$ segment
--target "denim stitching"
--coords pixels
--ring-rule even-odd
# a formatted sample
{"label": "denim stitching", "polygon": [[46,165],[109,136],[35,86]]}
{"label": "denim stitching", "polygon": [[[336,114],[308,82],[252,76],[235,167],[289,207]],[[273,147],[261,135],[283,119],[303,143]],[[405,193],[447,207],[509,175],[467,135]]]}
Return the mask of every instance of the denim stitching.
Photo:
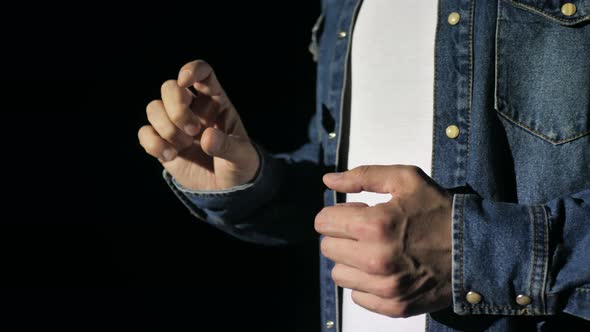
{"label": "denim stitching", "polygon": [[519,308],[515,308],[507,306],[480,305],[468,306],[464,305],[460,308],[472,314],[477,314],[479,313],[497,315],[503,315],[526,316],[534,316],[535,314],[529,310]]}
{"label": "denim stitching", "polygon": [[[466,151],[466,157],[465,164],[469,163],[469,144],[471,116],[472,109],[473,91],[473,43],[474,21],[474,12],[475,0],[472,0],[470,7],[470,19],[469,42],[469,73],[468,96],[468,107],[466,135],[465,141]],[[467,177],[467,175],[464,176]]]}
{"label": "denim stitching", "polygon": [[536,273],[536,265],[537,245],[538,247],[537,238],[537,228],[534,208],[529,208],[529,217],[533,227],[533,255],[531,263],[532,265],[530,274],[529,278],[528,293],[530,296],[534,296],[533,289],[534,277]]}
{"label": "denim stitching", "polygon": [[431,164],[431,173],[430,175],[434,180],[435,176],[435,162],[436,148],[437,120],[437,97],[436,99],[437,93],[437,55],[437,42],[440,31],[441,10],[441,6],[440,1],[438,1],[437,8],[437,24],[435,33],[434,48],[434,69],[433,92],[433,127],[432,141]]}
{"label": "denim stitching", "polygon": [[512,123],[532,133],[532,134],[550,142],[555,145],[566,143],[590,134],[590,130],[579,133],[573,136],[568,137],[558,140],[554,140],[532,128],[518,121],[505,113],[501,111],[496,108],[496,111]]}
{"label": "denim stitching", "polygon": [[453,239],[452,250],[452,282],[453,304],[454,311],[459,314],[463,314],[461,307],[463,299],[464,288],[463,277],[463,254],[462,231],[463,214],[465,195],[463,194],[455,194],[453,200],[453,211],[452,235]]}
{"label": "denim stitching", "polygon": [[499,36],[501,17],[502,19],[501,1],[499,1],[497,7],[496,29],[495,34],[495,59],[494,68],[495,72],[494,93],[494,109],[498,110],[499,81],[499,64],[498,66],[499,60]]}
{"label": "denim stitching", "polygon": [[[502,1],[498,1],[498,6],[495,39],[495,80],[494,107],[497,113],[502,116],[515,125],[542,139],[546,140],[555,145],[566,143],[590,134],[590,130],[585,131],[560,139],[553,139],[545,135],[523,123],[517,120],[508,114],[500,110],[500,104],[505,105],[506,103],[499,97],[500,93],[500,72],[499,67],[500,57],[502,56],[500,47],[500,34],[502,15]],[[513,2],[513,0],[504,0],[517,7],[521,5]],[[588,17],[590,20],[590,15]]]}
{"label": "denim stitching", "polygon": [[[515,125],[529,132],[534,135],[551,143],[557,145],[569,142],[590,134],[590,130],[585,131],[560,139],[553,139],[548,136],[543,134],[527,125],[522,123],[505,112],[500,110],[500,104],[505,105],[506,104],[500,97],[500,76],[499,63],[501,54],[500,45],[500,33],[502,17],[502,1],[498,1],[498,11],[496,21],[496,48],[495,53],[496,59],[494,68],[495,72],[495,78],[494,107],[497,113],[502,116]],[[516,3],[512,0],[504,0],[517,7],[526,6]],[[590,14],[588,17],[590,20]]]}
{"label": "denim stitching", "polygon": [[590,293],[590,288],[576,288],[575,291],[579,292]]}
{"label": "denim stitching", "polygon": [[523,9],[530,12],[541,16],[553,21],[560,22],[569,25],[574,25],[585,21],[590,20],[590,15],[582,16],[576,19],[563,19],[547,13],[537,8],[511,0],[505,0],[511,5],[518,8]]}
{"label": "denim stitching", "polygon": [[460,289],[464,291],[464,284],[463,280],[464,276],[464,272],[463,251],[463,232],[464,224],[463,215],[465,203],[465,195],[462,196],[461,206],[459,210],[459,240],[460,262]]}
{"label": "denim stitching", "polygon": [[548,270],[549,244],[549,235],[547,215],[546,211],[544,206],[538,206],[538,208],[540,219],[539,219],[542,224],[543,235],[542,260],[540,263],[542,264],[542,275],[540,276],[541,280],[539,296],[541,314],[546,314],[545,293],[545,289],[547,281]]}
{"label": "denim stitching", "polygon": [[498,306],[485,304],[481,304],[469,305],[466,304],[462,306],[467,309],[491,309],[510,310],[517,310],[519,309],[509,306]]}

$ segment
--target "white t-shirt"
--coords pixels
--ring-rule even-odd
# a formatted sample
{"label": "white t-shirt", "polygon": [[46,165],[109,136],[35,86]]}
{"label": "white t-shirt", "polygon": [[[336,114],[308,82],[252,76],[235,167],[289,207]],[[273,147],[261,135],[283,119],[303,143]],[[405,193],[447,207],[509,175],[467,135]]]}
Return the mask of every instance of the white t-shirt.
{"label": "white t-shirt", "polygon": [[[351,60],[351,109],[348,169],[361,165],[380,164],[406,164],[417,165],[429,174],[431,166],[433,111],[434,56],[434,47],[437,12],[437,1],[364,0],[356,21],[353,34]],[[368,311],[352,302],[350,289],[343,289],[343,332],[402,332],[425,331],[425,315],[408,318],[391,318]],[[363,192],[358,194],[347,194],[347,201],[363,202],[372,205],[389,200],[390,195]]]}

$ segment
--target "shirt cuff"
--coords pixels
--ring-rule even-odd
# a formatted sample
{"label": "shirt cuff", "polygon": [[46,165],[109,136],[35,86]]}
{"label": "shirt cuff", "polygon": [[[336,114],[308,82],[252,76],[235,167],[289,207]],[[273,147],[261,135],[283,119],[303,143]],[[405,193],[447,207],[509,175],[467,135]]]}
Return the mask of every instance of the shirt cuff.
{"label": "shirt cuff", "polygon": [[259,155],[260,165],[257,175],[251,182],[238,186],[227,189],[219,190],[193,190],[186,188],[177,182],[175,178],[166,170],[163,171],[163,177],[176,195],[191,212],[195,217],[220,226],[230,224],[234,221],[246,218],[272,198],[278,190],[279,179],[277,163],[272,156],[256,145],[254,145]]}
{"label": "shirt cuff", "polygon": [[453,290],[453,310],[458,314],[527,315],[541,315],[546,314],[545,293],[548,265],[549,238],[548,225],[548,213],[543,205],[524,205],[509,203],[491,202],[473,194],[455,194],[453,202],[452,238],[453,242],[452,276]]}

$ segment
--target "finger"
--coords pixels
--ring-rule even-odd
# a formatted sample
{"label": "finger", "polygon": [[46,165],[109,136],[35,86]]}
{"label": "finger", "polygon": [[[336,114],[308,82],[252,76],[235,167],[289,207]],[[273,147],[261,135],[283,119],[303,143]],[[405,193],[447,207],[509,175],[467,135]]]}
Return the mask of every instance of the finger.
{"label": "finger", "polygon": [[250,141],[240,137],[226,134],[215,128],[209,127],[202,134],[200,143],[204,152],[213,157],[221,158],[233,163],[238,169],[242,166],[247,167],[259,163],[255,160],[258,158],[258,154]]}
{"label": "finger", "polygon": [[172,145],[160,137],[156,131],[153,127],[149,125],[144,125],[138,132],[138,137],[140,144],[145,150],[149,154],[158,159],[164,161],[171,161],[177,156],[177,152]]}
{"label": "finger", "polygon": [[210,96],[219,96],[224,94],[223,89],[216,76],[211,66],[206,62],[202,60],[196,60],[183,66],[179,72],[178,81],[179,86],[185,89],[192,86],[200,93]]}
{"label": "finger", "polygon": [[330,188],[338,192],[351,193],[356,193],[364,191],[379,193],[394,193],[403,188],[404,184],[409,177],[417,176],[419,168],[412,166],[400,165],[382,166],[374,165],[372,166],[360,166],[348,171],[337,173],[329,173],[323,176],[324,183]]}
{"label": "finger", "polygon": [[405,318],[417,313],[409,311],[411,310],[406,302],[397,301],[393,299],[385,299],[373,294],[365,292],[353,290],[351,295],[354,303],[370,311],[394,318]]}
{"label": "finger", "polygon": [[202,96],[209,97],[210,103],[206,104],[203,110],[209,126],[213,120],[216,126],[220,128],[227,133],[242,135],[247,135],[243,127],[239,116],[229,99],[226,95],[211,66],[202,60],[198,60],[189,63],[183,66],[179,74],[178,83],[182,88],[187,88],[193,86],[201,96],[197,96],[195,100],[195,104],[191,107],[197,114],[201,113],[200,109],[201,105],[200,101],[208,101]]}
{"label": "finger", "polygon": [[330,259],[336,263],[343,264],[360,269],[366,266],[366,257],[369,256],[360,244],[360,242],[348,239],[329,237],[326,236],[322,238],[320,246],[321,252],[324,256]]}
{"label": "finger", "polygon": [[354,290],[371,293],[383,298],[393,298],[399,296],[399,282],[395,276],[372,275],[356,268],[342,264],[336,264],[332,270],[331,276],[335,283],[342,287]]}
{"label": "finger", "polygon": [[193,113],[197,115],[199,119],[207,126],[214,126],[219,118],[220,112],[220,106],[218,102],[208,97],[197,96],[194,100],[190,107]]}
{"label": "finger", "polygon": [[148,120],[160,137],[164,139],[170,143],[179,151],[193,144],[193,138],[182,131],[171,122],[167,115],[162,100],[156,100],[149,103],[146,111]]}
{"label": "finger", "polygon": [[349,207],[368,207],[369,205],[365,203],[361,202],[345,202],[341,203],[338,203],[334,206]]}
{"label": "finger", "polygon": [[164,107],[169,118],[176,127],[182,130],[189,136],[196,136],[200,131],[200,122],[198,117],[191,111],[190,106],[193,98],[188,90],[180,87],[175,80],[168,80],[161,86],[161,94]]}
{"label": "finger", "polygon": [[367,205],[362,203],[356,204],[347,203],[347,205],[338,205],[323,208],[317,215],[315,219],[314,225],[317,232],[327,236],[357,240],[365,237],[366,231],[365,229],[369,218],[368,213]]}

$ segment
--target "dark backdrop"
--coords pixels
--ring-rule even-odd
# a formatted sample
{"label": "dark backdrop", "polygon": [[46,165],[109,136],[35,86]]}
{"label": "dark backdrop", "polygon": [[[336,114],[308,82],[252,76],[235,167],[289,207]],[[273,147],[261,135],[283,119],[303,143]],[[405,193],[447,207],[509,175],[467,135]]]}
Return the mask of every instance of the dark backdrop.
{"label": "dark backdrop", "polygon": [[181,65],[198,57],[209,61],[241,114],[252,137],[272,152],[293,150],[305,140],[306,125],[313,111],[315,68],[307,49],[311,27],[320,10],[317,1],[223,1],[194,1],[180,4],[161,2],[131,6],[105,2],[85,2],[76,5],[26,4],[3,12],[4,45],[3,134],[4,213],[0,233],[1,286],[0,291],[0,330],[64,330],[227,331],[234,329],[260,331],[316,331],[319,325],[317,242],[284,248],[270,248],[243,243],[191,217],[162,181],[160,165],[143,151],[137,141],[136,131],[145,122],[145,104],[158,97],[161,83],[176,76]]}

